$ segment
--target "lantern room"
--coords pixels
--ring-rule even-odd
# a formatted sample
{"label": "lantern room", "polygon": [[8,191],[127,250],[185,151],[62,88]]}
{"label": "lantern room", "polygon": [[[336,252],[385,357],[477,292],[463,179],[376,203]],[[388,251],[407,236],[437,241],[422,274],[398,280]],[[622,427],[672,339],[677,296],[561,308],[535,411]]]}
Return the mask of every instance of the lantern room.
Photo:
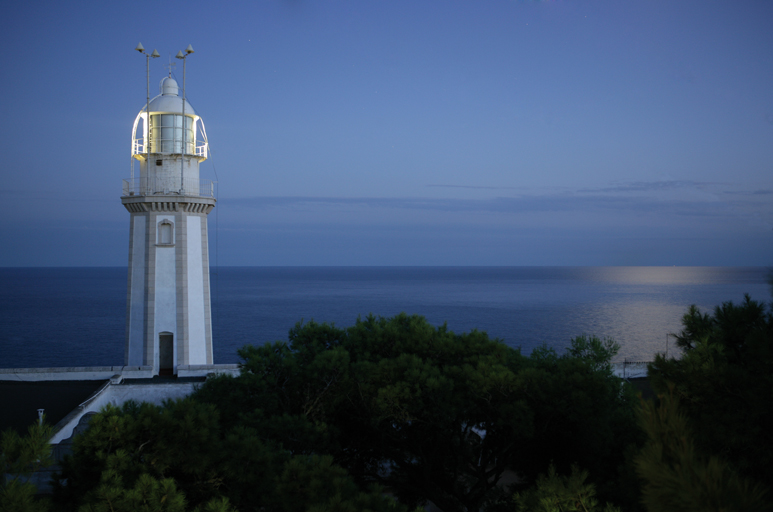
{"label": "lantern room", "polygon": [[[188,101],[182,99],[176,80],[171,77],[165,77],[160,84],[160,94],[151,100],[148,105],[140,111],[135,120],[132,132],[132,157],[142,162],[150,158],[149,155],[178,155],[195,156],[200,163],[208,157],[208,145],[203,122]],[[147,122],[149,108],[151,122]]]}

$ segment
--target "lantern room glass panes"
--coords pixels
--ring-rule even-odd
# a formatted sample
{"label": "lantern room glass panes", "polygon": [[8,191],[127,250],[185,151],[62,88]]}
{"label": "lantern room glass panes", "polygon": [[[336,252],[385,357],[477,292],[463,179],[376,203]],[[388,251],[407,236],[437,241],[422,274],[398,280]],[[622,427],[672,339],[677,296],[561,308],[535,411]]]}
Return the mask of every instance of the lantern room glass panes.
{"label": "lantern room glass panes", "polygon": [[194,154],[195,148],[195,137],[193,127],[193,118],[185,115],[185,128],[183,131],[183,116],[179,114],[159,114],[151,116],[151,120],[150,127],[151,153],[181,153],[182,142],[184,133],[185,139],[185,154]]}

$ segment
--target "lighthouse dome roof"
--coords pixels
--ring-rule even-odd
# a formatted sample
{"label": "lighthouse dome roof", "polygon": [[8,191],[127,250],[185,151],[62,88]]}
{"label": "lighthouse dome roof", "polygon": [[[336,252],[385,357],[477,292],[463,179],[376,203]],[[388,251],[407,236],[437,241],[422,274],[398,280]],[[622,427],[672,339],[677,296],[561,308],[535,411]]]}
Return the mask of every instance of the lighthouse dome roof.
{"label": "lighthouse dome roof", "polygon": [[[176,80],[171,77],[166,77],[161,80],[159,86],[161,94],[150,100],[149,108],[151,113],[155,112],[174,113],[183,113],[183,100],[180,94],[180,88]],[[190,104],[186,99],[185,104],[185,115],[198,115]],[[145,112],[145,107],[141,111]]]}
{"label": "lighthouse dome roof", "polygon": [[164,77],[161,81],[159,85],[160,91],[162,95],[170,95],[175,96],[179,95],[179,86],[176,80],[170,76],[171,77]]}

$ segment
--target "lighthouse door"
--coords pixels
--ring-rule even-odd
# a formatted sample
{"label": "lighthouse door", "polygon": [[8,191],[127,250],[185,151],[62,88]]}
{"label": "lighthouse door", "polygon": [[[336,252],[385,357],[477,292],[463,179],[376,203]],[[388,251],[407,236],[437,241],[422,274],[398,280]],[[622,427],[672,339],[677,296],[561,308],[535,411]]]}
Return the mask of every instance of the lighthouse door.
{"label": "lighthouse door", "polygon": [[165,375],[169,376],[173,375],[174,352],[173,349],[173,334],[169,333],[161,333],[159,336],[159,375]]}

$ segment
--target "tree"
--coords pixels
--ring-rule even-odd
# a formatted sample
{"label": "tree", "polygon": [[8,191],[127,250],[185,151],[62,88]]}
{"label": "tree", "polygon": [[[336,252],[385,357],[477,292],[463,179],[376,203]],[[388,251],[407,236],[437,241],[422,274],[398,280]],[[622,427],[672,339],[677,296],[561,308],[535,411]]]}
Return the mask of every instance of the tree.
{"label": "tree", "polygon": [[[221,403],[235,396],[239,402],[223,405],[227,411],[244,411],[231,418],[253,426],[299,454],[313,450],[332,454],[363,487],[375,482],[388,486],[404,503],[417,504],[429,499],[448,512],[461,508],[477,511],[499,479],[518,445],[518,438],[529,434],[531,427],[529,413],[518,393],[518,383],[505,364],[516,354],[478,331],[458,337],[444,328],[435,329],[421,317],[402,315],[390,320],[371,317],[346,330],[314,323],[300,324],[290,332],[290,344],[279,343],[260,347],[246,347],[239,352],[244,359],[242,375],[237,379],[222,378],[204,386],[197,397]],[[275,428],[278,423],[302,426],[295,432]],[[226,397],[215,390],[243,388]],[[303,440],[327,439],[314,447]]]}
{"label": "tree", "polygon": [[207,382],[193,398],[219,406],[225,423],[252,428],[295,454],[329,454],[363,487],[376,482],[388,487],[402,502],[412,506],[431,501],[446,511],[480,510],[510,494],[501,477],[516,474],[530,482],[547,469],[551,457],[564,468],[575,462],[596,468],[609,463],[614,468],[604,474],[614,479],[622,459],[622,446],[636,428],[629,394],[621,393],[621,381],[612,376],[608,363],[615,346],[591,337],[574,341],[569,353],[561,356],[544,347],[529,358],[478,331],[457,335],[443,326],[436,328],[421,317],[402,314],[390,319],[370,316],[346,329],[312,322],[297,325],[290,331],[289,342],[245,347],[239,353],[244,360],[240,377],[222,377]]}
{"label": "tree", "polygon": [[522,453],[521,472],[528,482],[534,482],[540,474],[548,473],[551,463],[560,474],[569,474],[575,464],[589,472],[589,481],[593,483],[602,501],[616,503],[627,508],[634,508],[638,500],[639,485],[632,466],[632,457],[645,440],[636,415],[637,402],[633,387],[613,375],[609,361],[619,348],[609,340],[604,341],[594,337],[581,336],[574,339],[565,354],[560,356],[550,347],[540,347],[531,354],[528,367],[519,372],[527,385],[530,406],[535,416],[535,434]]}
{"label": "tree", "polygon": [[[108,406],[91,418],[88,429],[73,440],[73,456],[65,458],[55,486],[54,501],[63,510],[97,511],[104,510],[134,510],[230,512],[234,510],[293,510],[292,505],[307,510],[341,505],[341,509],[364,510],[399,512],[403,509],[376,489],[361,491],[343,469],[332,466],[329,459],[293,455],[271,441],[264,441],[254,429],[241,425],[223,429],[216,406],[188,399],[167,402],[162,406],[128,402],[120,408]],[[315,485],[300,496],[292,486],[293,478],[306,478]]]}
{"label": "tree", "polygon": [[750,512],[771,510],[764,487],[740,476],[729,464],[715,456],[706,456],[696,449],[687,416],[680,410],[678,398],[674,395],[673,386],[669,394],[659,396],[659,405],[642,401],[641,422],[648,435],[648,441],[636,459],[637,470],[644,481],[643,500],[649,512],[710,512],[741,511]]}
{"label": "tree", "polygon": [[698,451],[707,455],[713,455],[733,466],[743,476],[761,482],[773,482],[773,439],[770,435],[770,427],[773,423],[773,403],[770,398],[773,387],[773,316],[766,306],[747,297],[738,306],[729,301],[715,308],[713,314],[703,313],[692,305],[682,320],[684,328],[676,337],[678,346],[683,350],[682,357],[668,359],[659,354],[649,368],[652,386],[660,395],[672,393],[679,402],[679,409],[685,414]]}
{"label": "tree", "polygon": [[35,485],[27,480],[31,475],[43,467],[49,466],[52,462],[49,440],[52,433],[51,427],[45,423],[44,418],[39,422],[29,426],[26,436],[21,436],[13,430],[6,430],[0,437],[0,510],[10,512],[44,511],[48,510],[48,503],[36,498],[37,489]]}
{"label": "tree", "polygon": [[[84,499],[85,503],[79,508],[80,512],[133,512],[138,510],[160,512],[186,512],[186,501],[183,493],[178,490],[174,480],[170,478],[159,480],[145,473],[139,476],[132,488],[127,488],[119,474],[114,471],[106,471],[103,476],[101,485],[90,492]],[[228,512],[233,509],[227,508]]]}
{"label": "tree", "polygon": [[[525,492],[516,494],[514,498],[516,512],[600,512],[602,509],[596,497],[595,485],[586,482],[589,472],[580,470],[575,465],[572,468],[570,477],[558,475],[553,465],[550,465],[547,475],[540,475],[534,487]],[[608,504],[603,507],[604,512],[621,512],[618,508]]]}

